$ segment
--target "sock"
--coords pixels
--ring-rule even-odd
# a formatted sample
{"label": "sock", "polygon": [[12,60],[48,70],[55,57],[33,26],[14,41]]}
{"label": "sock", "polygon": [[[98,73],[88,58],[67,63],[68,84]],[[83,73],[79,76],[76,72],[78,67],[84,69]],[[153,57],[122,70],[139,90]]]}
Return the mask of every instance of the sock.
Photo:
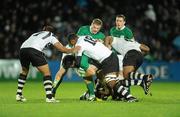
{"label": "sock", "polygon": [[141,80],[147,75],[136,72],[130,72],[129,75],[129,79],[134,80]]}
{"label": "sock", "polygon": [[142,80],[136,80],[131,79],[127,80],[121,80],[121,84],[126,87],[128,87],[132,86],[139,85],[141,84]]}
{"label": "sock", "polygon": [[121,96],[126,97],[124,98],[129,98],[133,96],[124,88],[124,86],[119,83],[118,83],[113,87],[115,88],[113,88],[115,92]]}
{"label": "sock", "polygon": [[18,84],[17,93],[15,94],[22,95],[22,91],[26,81],[26,77],[28,76],[21,74],[20,75],[18,79]]}
{"label": "sock", "polygon": [[52,97],[52,91],[51,93],[52,89],[52,83],[51,79],[52,81],[51,76],[44,76],[43,78],[44,82],[43,82],[46,93],[46,98],[47,98],[51,99]]}
{"label": "sock", "polygon": [[55,79],[53,85],[53,90],[52,91],[55,96],[55,94],[58,87],[59,87],[63,80],[63,76],[60,80]]}
{"label": "sock", "polygon": [[130,86],[132,86],[130,81],[132,80],[121,80],[119,81],[121,85],[123,85],[126,90],[130,93]]}
{"label": "sock", "polygon": [[86,84],[88,91],[90,95],[95,95],[94,90],[94,82],[93,81],[91,82],[87,84]]}
{"label": "sock", "polygon": [[[145,79],[147,77],[147,75],[136,72],[131,72],[129,73],[129,79],[128,82],[129,82],[129,84],[131,86],[131,85],[140,85],[142,82],[143,79]],[[126,82],[127,82],[127,81]],[[127,83],[126,83],[127,84]]]}

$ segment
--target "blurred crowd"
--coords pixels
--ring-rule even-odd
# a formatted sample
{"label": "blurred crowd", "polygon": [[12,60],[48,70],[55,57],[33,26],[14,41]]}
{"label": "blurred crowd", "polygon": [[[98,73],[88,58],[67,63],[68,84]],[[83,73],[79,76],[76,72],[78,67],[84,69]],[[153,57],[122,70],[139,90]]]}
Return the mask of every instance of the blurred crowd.
{"label": "blurred crowd", "polygon": [[[87,25],[91,23],[92,19],[96,18],[100,18],[104,22],[102,30],[105,34],[105,35],[109,35],[109,31],[111,27],[115,25],[115,16],[118,14],[123,14],[127,17],[126,25],[133,31],[136,41],[144,43],[150,46],[151,50],[150,54],[146,58],[153,61],[155,60],[176,61],[180,61],[180,8],[177,6],[180,6],[180,0],[127,0],[115,1],[93,0],[28,0],[24,1],[20,0],[2,0],[0,6],[0,50],[1,48],[0,57],[2,59],[9,59],[18,58],[19,49],[21,44],[33,33],[41,30],[43,25],[48,24],[52,24],[56,29],[57,34],[63,45],[67,44],[66,37],[68,33],[73,32],[77,32],[78,28],[83,25]],[[47,49],[45,51],[49,59],[61,59],[61,53],[53,49],[51,50]],[[53,48],[50,45],[49,48]]]}

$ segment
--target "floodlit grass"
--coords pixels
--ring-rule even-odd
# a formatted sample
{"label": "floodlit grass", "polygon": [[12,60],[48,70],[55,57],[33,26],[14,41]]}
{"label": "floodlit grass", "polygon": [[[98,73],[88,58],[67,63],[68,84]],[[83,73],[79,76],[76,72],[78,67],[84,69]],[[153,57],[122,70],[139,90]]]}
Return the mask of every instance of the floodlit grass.
{"label": "floodlit grass", "polygon": [[83,82],[64,82],[60,87],[57,92],[56,98],[60,100],[60,102],[51,104],[45,102],[45,94],[42,82],[27,81],[24,90],[24,96],[27,98],[27,102],[25,103],[16,102],[15,97],[17,85],[17,82],[1,81],[0,84],[0,117],[180,117],[180,83],[160,83],[155,82],[152,86],[153,97],[144,95],[143,90],[139,87],[132,87],[131,92],[134,96],[138,97],[139,102],[134,103],[130,103],[110,100],[106,101],[91,102],[85,101],[79,101],[79,97],[86,89],[86,88]]}

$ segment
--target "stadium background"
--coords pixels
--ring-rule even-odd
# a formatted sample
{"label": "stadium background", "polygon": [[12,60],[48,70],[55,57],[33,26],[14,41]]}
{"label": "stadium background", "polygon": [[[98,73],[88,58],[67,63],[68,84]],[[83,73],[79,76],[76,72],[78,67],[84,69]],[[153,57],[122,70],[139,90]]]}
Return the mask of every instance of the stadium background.
{"label": "stadium background", "polygon": [[[40,31],[45,24],[52,24],[55,28],[60,41],[65,45],[67,44],[66,37],[68,33],[73,32],[77,32],[78,28],[83,25],[89,25],[93,18],[99,18],[103,20],[103,26],[102,31],[105,35],[109,35],[109,31],[112,26],[114,26],[115,20],[115,16],[122,13],[126,16],[127,20],[127,26],[131,28],[134,33],[135,39],[139,42],[145,43],[150,46],[151,50],[150,54],[145,57],[146,63],[153,64],[155,61],[155,66],[153,65],[149,70],[144,72],[157,72],[159,73],[154,73],[159,79],[160,75],[162,71],[166,78],[160,78],[161,79],[167,79],[168,76],[173,77],[173,79],[179,80],[178,75],[178,71],[174,72],[173,73],[174,69],[179,69],[178,61],[180,60],[180,11],[179,7],[180,3],[178,0],[152,0],[154,1],[148,0],[144,1],[142,0],[138,0],[134,1],[130,0],[124,0],[117,2],[110,2],[99,0],[52,0],[38,1],[34,0],[23,2],[19,0],[3,0],[0,6],[0,44],[1,42],[0,51],[1,49],[0,55],[1,61],[7,60],[18,59],[18,55],[20,46],[31,34],[35,32]],[[47,54],[47,59],[51,61],[55,60],[56,62],[61,60],[62,53],[52,48],[52,46],[50,46],[43,51]],[[1,65],[0,71],[1,75],[5,74],[7,67],[5,68]],[[161,70],[161,66],[165,66],[165,69]],[[12,65],[16,67],[16,65]],[[54,68],[53,71],[54,74]]]}
{"label": "stadium background", "polygon": [[[180,103],[179,85],[180,77],[180,33],[180,0],[127,0],[115,1],[93,0],[28,0],[24,1],[20,0],[2,0],[0,6],[0,74],[0,89],[3,93],[0,96],[0,116],[19,115],[20,110],[18,112],[15,108],[19,109],[19,105],[15,102],[14,96],[17,84],[18,73],[20,69],[18,58],[19,49],[21,44],[33,33],[41,30],[42,26],[46,24],[51,24],[55,27],[58,36],[63,45],[67,44],[66,35],[71,32],[77,32],[78,28],[83,25],[89,25],[94,18],[100,18],[103,22],[102,32],[104,32],[107,36],[111,27],[114,26],[115,20],[115,16],[118,14],[124,14],[127,19],[127,26],[131,28],[137,41],[144,43],[150,46],[151,50],[150,54],[145,57],[145,61],[143,65],[139,70],[145,73],[153,73],[156,77],[154,85],[154,93],[166,97],[165,100],[163,97],[161,104],[158,100],[159,97],[148,98],[146,97],[139,105],[143,105],[150,104],[150,107],[156,106],[161,108],[160,113],[153,116],[160,116],[165,117],[174,116],[178,117],[180,114],[177,110],[178,106]],[[35,108],[30,104],[35,103],[39,104],[39,100],[41,99],[40,103],[43,103],[43,92],[40,97],[38,92],[34,92],[37,96],[32,96],[31,87],[35,87],[32,89],[44,92],[42,87],[38,87],[42,82],[41,74],[34,69],[31,69],[29,80],[33,82],[25,89],[27,97],[32,97],[31,100],[36,99],[35,101],[30,101],[30,102],[24,110],[28,116],[37,116],[30,112],[26,108]],[[78,96],[84,91],[79,89],[78,89],[77,93],[72,93],[73,95],[68,94],[68,89],[72,90],[73,86],[76,86],[85,89],[82,82],[80,86],[73,82],[82,80],[71,70],[66,76],[65,81],[74,81],[69,84],[66,83],[62,86],[62,93],[65,92],[64,96],[59,95],[59,98],[66,103],[71,102],[70,105],[74,103],[73,110],[79,102],[68,100],[70,95],[72,99],[78,99]],[[52,71],[52,75],[54,76],[59,67],[59,63],[61,59],[61,54],[50,46],[44,51],[46,54]],[[144,98],[140,92],[139,94],[139,89],[135,89],[137,92],[137,96]],[[38,110],[38,111],[43,113],[36,115],[38,116],[48,116],[42,114],[47,112]],[[138,105],[130,107],[130,112],[133,112],[133,109]],[[65,111],[61,112],[70,116],[71,114]],[[44,108],[48,105],[40,105],[39,108]],[[83,105],[81,101],[81,105],[89,107],[90,103]],[[93,108],[96,108],[97,105],[93,103]],[[116,114],[110,112],[112,116],[116,116]],[[167,93],[173,90],[172,95]],[[145,106],[142,107],[148,110],[150,109]],[[113,101],[113,106],[118,107]],[[137,112],[134,116],[140,116]],[[144,116],[151,116],[143,113]],[[128,106],[123,103],[122,106]],[[126,112],[126,107],[123,111]],[[154,110],[151,110],[153,115]],[[89,112],[84,111],[84,114]],[[73,91],[77,90],[75,87]],[[9,111],[5,110],[9,108]],[[166,114],[160,114],[164,112]],[[170,89],[166,87],[171,87]],[[123,114],[125,116],[129,115]],[[76,112],[72,112],[72,114]]]}

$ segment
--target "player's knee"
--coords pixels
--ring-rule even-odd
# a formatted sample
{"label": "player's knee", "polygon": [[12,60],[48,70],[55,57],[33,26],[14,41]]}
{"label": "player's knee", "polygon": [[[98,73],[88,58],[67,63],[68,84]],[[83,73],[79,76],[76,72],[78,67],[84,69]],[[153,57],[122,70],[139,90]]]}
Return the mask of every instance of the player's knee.
{"label": "player's knee", "polygon": [[87,76],[92,76],[96,74],[96,73],[97,72],[92,69],[88,69],[86,72]]}
{"label": "player's knee", "polygon": [[21,73],[22,74],[27,76],[27,75],[29,71],[29,69],[28,69],[24,67],[23,66]]}
{"label": "player's knee", "polygon": [[43,75],[44,76],[51,76],[50,71],[41,71],[41,72]]}

